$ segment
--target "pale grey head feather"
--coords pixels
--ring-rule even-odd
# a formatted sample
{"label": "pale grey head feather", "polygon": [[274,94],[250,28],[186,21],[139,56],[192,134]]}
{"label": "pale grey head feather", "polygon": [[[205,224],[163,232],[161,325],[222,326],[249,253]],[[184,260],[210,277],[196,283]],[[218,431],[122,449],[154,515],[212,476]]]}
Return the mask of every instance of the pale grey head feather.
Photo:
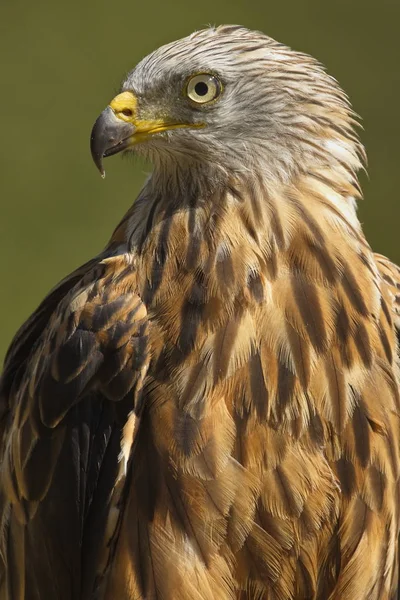
{"label": "pale grey head feather", "polygon": [[[327,74],[319,63],[308,55],[296,52],[264,35],[238,26],[221,26],[200,31],[160,48],[142,60],[126,79],[121,90],[133,90],[139,98],[139,109],[146,118],[168,116],[179,122],[204,122],[207,126],[202,129],[179,129],[155,136],[149,141],[136,147],[134,151],[147,155],[155,164],[156,169],[186,171],[217,179],[235,173],[259,172],[266,178],[287,182],[300,171],[306,171],[316,166],[341,165],[355,173],[361,165],[363,150],[353,129],[355,119],[347,98],[334,79]],[[188,101],[183,92],[187,79],[192,75],[204,72],[215,73],[221,80],[225,89],[219,100],[212,105],[196,108]]]}

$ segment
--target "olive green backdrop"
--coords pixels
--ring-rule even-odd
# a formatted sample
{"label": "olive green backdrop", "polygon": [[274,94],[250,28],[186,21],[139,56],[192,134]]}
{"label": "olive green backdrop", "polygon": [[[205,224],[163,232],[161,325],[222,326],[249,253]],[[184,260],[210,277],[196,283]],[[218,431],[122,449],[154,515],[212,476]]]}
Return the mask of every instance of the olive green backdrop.
{"label": "olive green backdrop", "polygon": [[399,109],[400,87],[400,0],[141,0],[36,0],[0,0],[0,325],[0,359],[16,329],[53,285],[68,272],[101,249],[119,219],[135,197],[145,176],[146,166],[118,157],[106,160],[107,179],[101,180],[90,159],[89,138],[92,123],[117,90],[122,77],[143,56],[159,45],[185,35],[208,24],[237,23],[261,30],[295,48],[315,55],[341,83],[352,99],[355,109],[363,118],[364,131],[362,135],[369,157],[369,179],[362,177],[365,196],[359,211],[368,239],[374,248],[400,262],[400,245],[398,237],[400,163],[400,132]]}

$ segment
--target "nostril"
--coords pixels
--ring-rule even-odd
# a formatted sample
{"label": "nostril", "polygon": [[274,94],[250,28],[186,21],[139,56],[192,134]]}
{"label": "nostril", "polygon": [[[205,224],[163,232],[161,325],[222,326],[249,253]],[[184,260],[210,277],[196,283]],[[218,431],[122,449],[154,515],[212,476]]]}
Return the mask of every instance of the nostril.
{"label": "nostril", "polygon": [[132,110],[128,108],[126,108],[121,111],[124,116],[131,117],[133,114]]}

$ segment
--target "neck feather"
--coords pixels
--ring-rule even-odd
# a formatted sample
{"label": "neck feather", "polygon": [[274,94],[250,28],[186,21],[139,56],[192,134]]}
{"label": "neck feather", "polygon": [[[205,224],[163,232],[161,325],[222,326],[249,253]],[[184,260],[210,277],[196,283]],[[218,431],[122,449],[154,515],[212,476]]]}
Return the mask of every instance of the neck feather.
{"label": "neck feather", "polygon": [[[213,382],[238,376],[255,352],[268,351],[268,361],[281,369],[282,381],[290,381],[304,391],[313,385],[313,376],[322,360],[328,360],[332,345],[340,349],[348,370],[353,366],[357,350],[366,365],[371,361],[371,345],[377,334],[369,315],[379,314],[381,301],[375,262],[355,214],[354,201],[356,186],[345,177],[340,180],[331,173],[321,171],[302,174],[291,185],[267,186],[260,177],[238,184],[234,181],[206,199],[193,199],[180,203],[163,196],[150,195],[151,186],[147,185],[142,194],[114,234],[110,247],[129,249],[137,273],[138,291],[147,306],[152,323],[154,354],[161,369],[170,369],[165,377],[176,377],[177,394],[187,398],[182,389],[190,389],[193,411],[199,398],[194,392],[185,370],[179,375],[183,358],[189,355],[195,378],[197,367],[207,369],[214,364]],[[294,416],[286,405],[271,407],[277,420],[289,423]]]}
{"label": "neck feather", "polygon": [[[293,268],[307,271],[307,276],[330,280],[343,269],[343,256],[350,250],[359,254],[369,250],[356,215],[356,199],[360,197],[359,186],[352,170],[339,165],[337,169],[322,167],[300,173],[289,183],[266,183],[261,175],[238,179],[231,177],[223,181],[216,176],[209,187],[194,188],[190,182],[172,192],[173,185],[160,186],[159,176],[151,176],[138,199],[117,228],[111,241],[111,245],[124,244],[147,264],[171,262],[188,271],[197,268],[207,271],[213,263],[219,278],[224,271],[226,278],[232,269],[232,277],[239,280],[229,283],[243,289],[246,285],[246,278],[265,270],[265,277],[272,279],[280,276],[282,271]],[[214,281],[212,289],[223,284]]]}

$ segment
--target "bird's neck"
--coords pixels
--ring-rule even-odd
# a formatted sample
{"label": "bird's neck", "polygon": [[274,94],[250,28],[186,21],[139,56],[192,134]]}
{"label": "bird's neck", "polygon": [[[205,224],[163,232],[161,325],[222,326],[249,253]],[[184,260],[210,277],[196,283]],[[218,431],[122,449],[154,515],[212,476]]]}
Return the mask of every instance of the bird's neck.
{"label": "bird's neck", "polygon": [[260,180],[253,180],[252,186],[230,186],[201,202],[179,203],[163,196],[149,195],[147,187],[115,232],[112,242],[130,255],[136,269],[138,293],[145,303],[152,323],[152,343],[159,377],[175,377],[187,357],[195,364],[207,366],[215,352],[230,356],[230,344],[236,339],[235,352],[214,375],[214,379],[229,377],[244,365],[262,339],[267,340],[273,356],[283,355],[304,386],[309,385],[312,363],[303,364],[303,353],[307,351],[307,357],[324,355],[332,342],[333,332],[337,329],[342,336],[351,361],[352,326],[366,315],[379,313],[378,279],[372,253],[362,233],[351,198],[356,194],[353,185],[344,181],[331,186],[329,172],[300,176],[294,185],[267,186]]}
{"label": "bird's neck", "polygon": [[[242,274],[235,286],[244,287],[251,274],[266,269],[266,278],[280,276],[279,269],[298,268],[305,262],[304,268],[315,269],[315,261],[330,263],[329,258],[346,252],[350,248],[359,253],[365,248],[369,250],[356,214],[356,199],[360,197],[358,185],[353,173],[340,166],[337,170],[321,167],[298,174],[290,182],[267,182],[259,175],[240,179],[231,177],[221,183],[216,178],[212,186],[194,189],[190,183],[178,189],[150,178],[137,200],[115,231],[111,243],[128,246],[129,251],[146,263],[146,271],[152,270],[160,277],[165,265],[173,262],[178,269],[190,271],[197,269],[206,272],[213,264],[220,275],[228,276],[228,264],[235,270],[235,278]],[[148,273],[148,278],[155,276]]]}

